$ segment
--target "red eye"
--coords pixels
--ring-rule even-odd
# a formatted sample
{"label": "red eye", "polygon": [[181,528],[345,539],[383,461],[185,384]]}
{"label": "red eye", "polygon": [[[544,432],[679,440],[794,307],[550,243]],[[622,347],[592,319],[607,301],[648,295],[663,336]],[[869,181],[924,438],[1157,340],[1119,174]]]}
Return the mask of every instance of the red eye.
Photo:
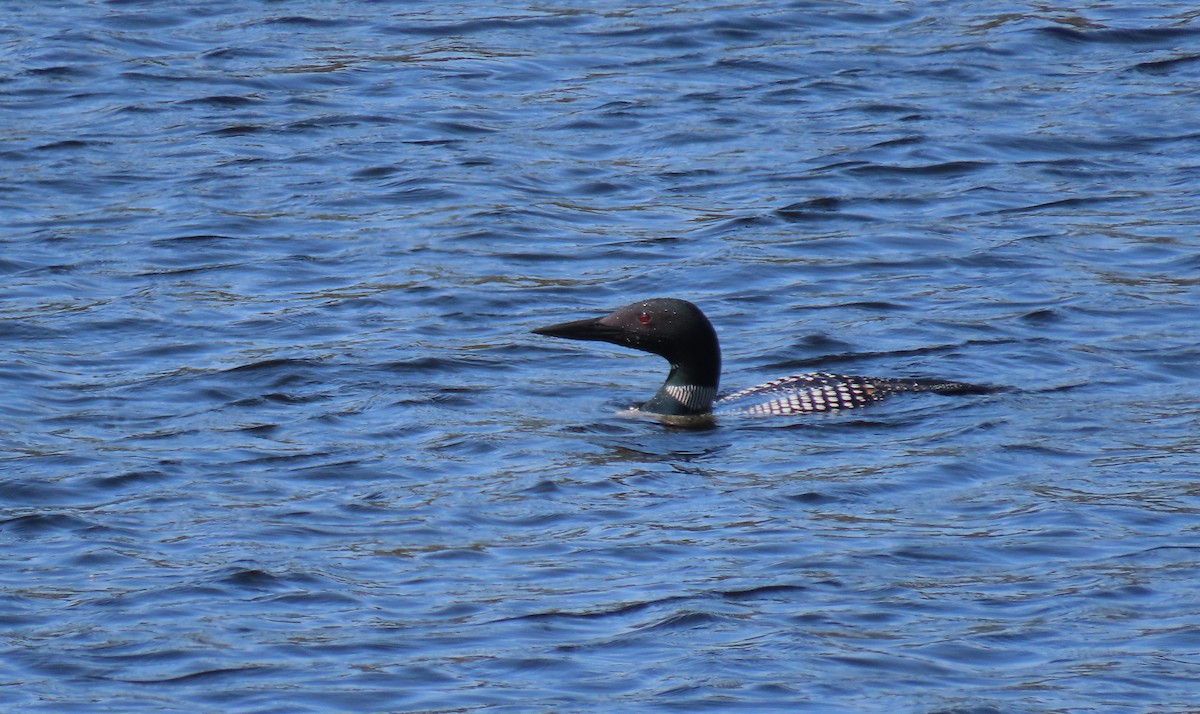
{"label": "red eye", "polygon": [[650,315],[646,312],[641,312],[638,317],[639,322],[644,325],[650,323]]}

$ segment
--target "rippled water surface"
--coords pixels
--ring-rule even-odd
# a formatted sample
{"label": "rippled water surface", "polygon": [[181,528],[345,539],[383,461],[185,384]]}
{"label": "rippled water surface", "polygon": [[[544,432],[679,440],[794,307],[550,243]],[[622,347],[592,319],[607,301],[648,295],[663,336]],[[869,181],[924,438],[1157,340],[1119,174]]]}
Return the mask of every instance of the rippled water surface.
{"label": "rippled water surface", "polygon": [[[1200,668],[1200,237],[1200,15],[1189,2],[1090,3],[1087,10],[1024,2],[563,2],[9,2],[0,2],[0,379],[1,707],[4,711],[324,712],[429,711],[1197,712]],[[807,369],[966,380],[1010,387],[986,396],[906,395],[858,412],[806,418],[726,420],[709,429],[681,429],[617,414],[655,389],[666,363],[608,345],[541,339],[528,330],[662,294],[700,303],[722,333],[728,390]]]}

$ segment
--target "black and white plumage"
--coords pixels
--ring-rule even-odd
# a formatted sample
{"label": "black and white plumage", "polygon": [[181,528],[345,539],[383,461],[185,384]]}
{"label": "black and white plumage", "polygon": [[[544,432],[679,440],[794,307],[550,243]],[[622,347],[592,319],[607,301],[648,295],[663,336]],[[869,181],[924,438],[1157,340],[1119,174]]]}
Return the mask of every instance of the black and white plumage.
{"label": "black and white plumage", "polygon": [[857,408],[902,392],[932,392],[944,394],[984,393],[992,390],[988,387],[936,379],[863,377],[820,372],[788,376],[717,398],[720,375],[720,349],[715,330],[701,310],[690,302],[672,298],[657,298],[633,303],[602,317],[569,322],[533,330],[537,334],[570,339],[604,341],[657,354],[667,359],[671,368],[665,383],[651,399],[639,407],[640,411],[671,417],[693,417],[713,415],[781,416]]}
{"label": "black and white plumage", "polygon": [[935,380],[867,377],[820,372],[795,375],[778,379],[723,396],[715,401],[712,408],[715,413],[763,416],[778,416],[856,408],[881,400],[890,395],[903,392],[931,391],[941,393],[962,393],[966,391],[981,391],[985,388],[960,383]]}

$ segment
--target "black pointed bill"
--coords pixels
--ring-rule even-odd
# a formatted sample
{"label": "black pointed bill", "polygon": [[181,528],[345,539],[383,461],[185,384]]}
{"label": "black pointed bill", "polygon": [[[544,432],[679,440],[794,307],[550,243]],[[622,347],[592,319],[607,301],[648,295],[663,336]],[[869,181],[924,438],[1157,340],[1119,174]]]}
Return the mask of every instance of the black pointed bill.
{"label": "black pointed bill", "polygon": [[586,319],[557,324],[532,330],[533,333],[545,336],[577,340],[603,341],[611,342],[623,333],[620,329],[601,323],[602,318],[590,318]]}

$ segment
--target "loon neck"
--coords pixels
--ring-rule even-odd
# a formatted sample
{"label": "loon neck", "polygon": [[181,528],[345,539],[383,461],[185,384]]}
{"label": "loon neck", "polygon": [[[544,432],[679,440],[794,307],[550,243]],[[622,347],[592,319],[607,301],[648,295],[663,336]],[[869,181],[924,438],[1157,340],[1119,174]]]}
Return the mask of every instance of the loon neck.
{"label": "loon neck", "polygon": [[640,407],[641,411],[674,416],[692,416],[710,413],[718,391],[719,375],[719,357],[716,365],[704,370],[690,370],[673,363],[667,379],[652,398]]}

